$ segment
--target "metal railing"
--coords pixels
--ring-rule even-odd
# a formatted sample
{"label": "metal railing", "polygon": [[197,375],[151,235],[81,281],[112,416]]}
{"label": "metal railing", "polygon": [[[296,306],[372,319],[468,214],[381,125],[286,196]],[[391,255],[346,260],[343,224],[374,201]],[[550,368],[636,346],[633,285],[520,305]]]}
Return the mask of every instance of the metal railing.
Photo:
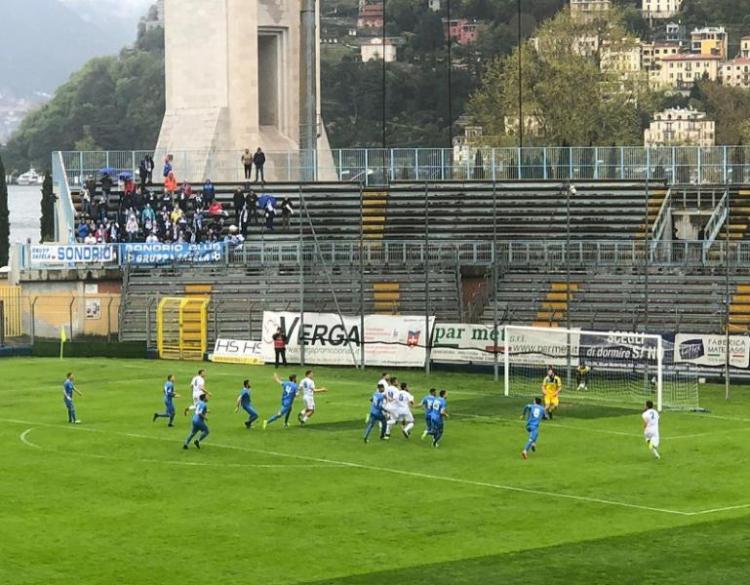
{"label": "metal railing", "polygon": [[672,190],[669,189],[664,199],[653,225],[652,232],[652,245],[665,239],[664,237],[668,226],[671,222],[671,212]]}
{"label": "metal railing", "polygon": [[[682,147],[644,147],[640,146],[606,147],[549,147],[501,148],[464,146],[453,148],[338,149],[306,153],[302,151],[268,151],[265,169],[267,180],[298,182],[313,176],[320,181],[360,182],[380,185],[398,181],[505,180],[663,180],[670,184],[745,183],[750,179],[750,146]],[[153,155],[155,163],[154,178],[161,183],[162,161],[168,153],[162,150],[134,150],[130,151],[68,151],[52,154],[61,157],[70,185],[79,185],[88,175],[95,175],[102,169],[111,169],[117,174],[125,172],[137,176],[140,162],[147,153]],[[240,151],[197,151],[170,151],[177,180],[200,181],[210,177],[215,182],[237,182],[245,180]]]}
{"label": "metal railing", "polygon": [[55,203],[55,237],[58,242],[66,243],[74,241],[73,233],[75,217],[75,212],[72,197],[69,186],[68,175],[62,153],[56,151],[52,158],[53,189],[57,197]]}
{"label": "metal railing", "polygon": [[[369,269],[390,266],[420,266],[429,263],[430,267],[454,267],[458,265],[491,266],[495,262],[503,268],[562,269],[567,266],[577,270],[592,270],[603,268],[643,266],[645,262],[643,241],[583,240],[567,242],[562,240],[466,241],[430,241],[383,240],[362,242],[362,263]],[[14,253],[20,253],[19,265],[22,270],[109,269],[125,266],[142,267],[183,265],[197,268],[220,265],[254,267],[307,264],[321,259],[330,264],[360,264],[360,242],[355,240],[321,242],[318,246],[312,242],[251,242],[235,248],[224,246],[222,251],[195,263],[190,255],[180,254],[170,258],[168,252],[162,252],[158,263],[150,263],[141,256],[139,261],[131,263],[131,258],[135,258],[128,248],[130,244],[117,244],[100,246],[66,245],[35,246],[25,245],[16,247]],[[704,254],[704,241],[661,240],[653,243],[650,265],[654,267],[722,267],[728,260],[735,266],[750,266],[750,241],[727,242],[715,240],[711,254]],[[142,251],[144,244],[136,244]]]}

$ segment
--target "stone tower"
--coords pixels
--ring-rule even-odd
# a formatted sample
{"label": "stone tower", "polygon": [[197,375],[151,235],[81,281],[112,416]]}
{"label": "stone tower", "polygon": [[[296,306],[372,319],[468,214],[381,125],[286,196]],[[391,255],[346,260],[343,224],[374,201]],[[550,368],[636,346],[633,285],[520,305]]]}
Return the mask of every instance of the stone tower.
{"label": "stone tower", "polygon": [[[301,0],[164,0],[165,40],[166,110],[157,148],[159,154],[174,153],[177,179],[198,181],[208,177],[216,181],[240,180],[240,156],[246,147],[253,151],[260,146],[267,154],[266,180],[297,179],[288,174],[289,162],[299,148],[300,126]],[[318,105],[316,120],[319,151],[330,154]],[[316,103],[320,104],[320,86],[318,73]],[[319,64],[319,43],[315,43],[317,58]]]}

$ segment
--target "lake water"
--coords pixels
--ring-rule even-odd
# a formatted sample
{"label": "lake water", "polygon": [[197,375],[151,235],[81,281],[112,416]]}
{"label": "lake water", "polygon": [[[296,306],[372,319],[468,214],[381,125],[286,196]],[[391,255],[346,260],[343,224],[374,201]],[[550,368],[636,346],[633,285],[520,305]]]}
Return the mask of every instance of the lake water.
{"label": "lake water", "polygon": [[24,186],[8,185],[9,197],[10,227],[10,242],[25,242],[29,237],[33,243],[38,243],[40,236],[41,196],[41,186]]}

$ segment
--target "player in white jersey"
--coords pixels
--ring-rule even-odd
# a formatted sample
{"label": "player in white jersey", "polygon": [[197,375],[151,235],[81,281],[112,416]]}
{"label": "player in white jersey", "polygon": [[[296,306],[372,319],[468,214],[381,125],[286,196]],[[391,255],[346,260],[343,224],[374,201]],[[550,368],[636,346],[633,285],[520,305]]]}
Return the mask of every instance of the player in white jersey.
{"label": "player in white jersey", "polygon": [[206,374],[204,369],[200,369],[195,377],[193,377],[191,381],[191,391],[193,404],[184,409],[184,415],[187,415],[189,411],[194,411],[200,400],[201,394],[205,394],[209,397],[213,396],[205,389],[205,382]]}
{"label": "player in white jersey", "polygon": [[386,389],[387,389],[390,384],[390,380],[387,372],[383,372],[381,378],[376,385],[376,387],[382,384],[385,390]]}
{"label": "player in white jersey", "polygon": [[648,447],[657,459],[660,459],[660,455],[658,449],[660,443],[659,424],[660,414],[654,407],[653,402],[649,400],[646,403],[646,408],[642,415],[644,434]]}
{"label": "player in white jersey", "polygon": [[303,395],[304,408],[299,412],[298,417],[299,422],[303,425],[312,417],[315,411],[315,394],[328,391],[325,387],[316,388],[313,377],[314,375],[312,369],[305,372],[305,378],[301,381],[299,385]]}
{"label": "player in white jersey", "polygon": [[411,412],[411,407],[414,403],[414,396],[409,392],[407,383],[403,382],[396,395],[395,407],[393,417],[389,419],[387,427],[386,434],[390,435],[391,428],[395,424],[402,424],[402,432],[407,439],[410,437],[410,433],[414,426],[414,418]]}
{"label": "player in white jersey", "polygon": [[395,423],[396,416],[398,395],[400,390],[398,386],[398,379],[394,376],[388,378],[388,381],[386,387],[384,408],[388,422],[387,431],[385,436],[386,440],[390,438],[390,429]]}

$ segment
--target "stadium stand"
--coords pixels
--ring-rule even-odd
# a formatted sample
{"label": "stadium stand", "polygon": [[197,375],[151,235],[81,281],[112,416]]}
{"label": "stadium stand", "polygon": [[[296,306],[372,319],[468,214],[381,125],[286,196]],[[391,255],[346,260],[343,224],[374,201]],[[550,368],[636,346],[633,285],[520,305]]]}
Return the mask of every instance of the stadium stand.
{"label": "stadium stand", "polygon": [[[196,294],[211,296],[212,301],[209,312],[210,342],[218,336],[257,339],[261,334],[261,319],[263,310],[282,311],[299,311],[301,286],[299,267],[292,265],[259,267],[201,267],[175,266],[152,269],[132,268],[125,271],[123,279],[123,301],[120,314],[120,335],[122,340],[153,339],[155,329],[154,308],[160,297]],[[364,309],[366,313],[397,314],[424,314],[426,303],[423,266],[366,268],[364,275]],[[304,273],[304,306],[306,311],[337,312],[337,305],[343,314],[358,314],[360,310],[360,279],[357,267],[335,266],[329,272],[331,283],[325,272],[318,267]],[[460,319],[460,280],[456,270],[437,267],[430,270],[430,295],[429,312],[448,322]]]}
{"label": "stadium stand", "polygon": [[[565,273],[558,271],[549,272],[508,272],[499,279],[497,300],[500,314],[506,322],[519,325],[565,326],[569,311],[571,326],[599,330],[643,330],[646,313],[645,277],[643,271],[595,272],[575,271],[571,273],[570,301],[566,302]],[[687,272],[667,269],[650,269],[648,276],[648,327],[650,331],[702,333],[722,333],[724,329],[724,303],[725,293],[723,275],[708,270]],[[731,278],[731,288],[739,292],[733,296],[730,322],[739,326],[750,326],[750,285],[740,284],[747,276],[736,275]],[[494,316],[493,299],[490,299],[480,320],[492,323]]]}
{"label": "stadium stand", "polygon": [[[253,185],[256,193],[291,198],[296,214],[289,229],[283,231],[278,224],[272,233],[265,230],[262,219],[248,229],[248,238],[260,236],[276,240],[296,238],[301,217],[305,236],[312,233],[308,215],[317,235],[332,239],[353,239],[363,234],[365,239],[411,239],[422,236],[427,225],[432,239],[491,239],[493,232],[493,189],[496,195],[497,233],[499,239],[564,239],[567,213],[565,191],[559,183],[537,182],[499,183],[494,185],[485,182],[429,184],[428,203],[425,207],[425,184],[396,183],[386,190],[362,190],[354,184],[269,184],[262,187]],[[648,222],[645,218],[644,185],[637,183],[576,183],[577,194],[571,198],[571,226],[575,239],[632,239],[643,235],[648,224],[656,216],[666,193],[664,187],[650,190]],[[240,184],[216,184],[216,196],[230,216],[224,223],[224,233],[233,220],[232,196]],[[73,192],[75,211],[81,212],[80,192]],[[109,207],[109,219],[115,219],[118,204]],[[115,191],[113,201],[118,202],[121,194]],[[200,190],[201,185],[193,185],[194,192]]]}

